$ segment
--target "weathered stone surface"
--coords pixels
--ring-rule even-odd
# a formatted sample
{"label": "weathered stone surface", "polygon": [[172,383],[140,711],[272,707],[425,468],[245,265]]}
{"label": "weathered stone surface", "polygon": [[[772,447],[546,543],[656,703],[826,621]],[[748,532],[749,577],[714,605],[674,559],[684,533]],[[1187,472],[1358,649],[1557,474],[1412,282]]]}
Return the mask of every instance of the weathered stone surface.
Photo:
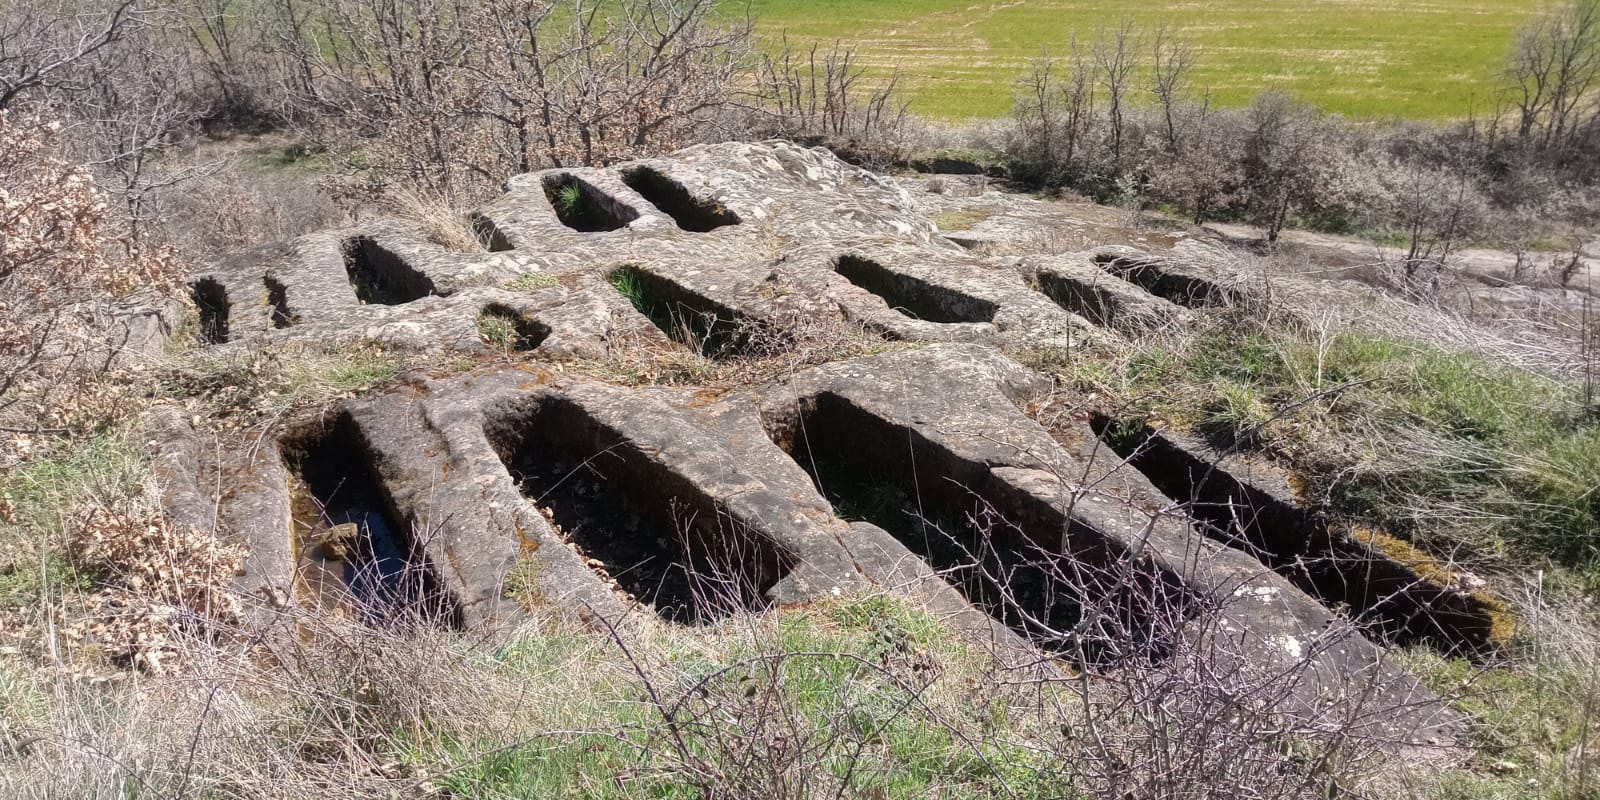
{"label": "weathered stone surface", "polygon": [[[241,252],[192,280],[206,288],[226,325],[213,344],[263,346],[286,340],[334,347],[361,340],[410,351],[483,350],[476,328],[477,315],[488,306],[508,306],[552,331],[544,355],[582,358],[604,351],[604,342],[642,323],[606,282],[621,268],[634,268],[752,322],[777,325],[801,315],[857,321],[890,338],[915,341],[1060,340],[1063,344],[1100,335],[1097,328],[1030,288],[1028,271],[1001,260],[976,259],[940,238],[908,193],[894,182],[844,164],[826,153],[779,142],[694,147],[671,158],[624,163],[613,168],[548,170],[511,179],[505,196],[470,215],[492,253],[453,253],[386,220]],[[528,272],[562,277],[561,286],[510,293],[503,288]],[[663,210],[634,190],[634,184],[650,192]]]}
{"label": "weathered stone surface", "polygon": [[[1112,445],[1169,497],[1188,504],[1186,510],[1209,536],[1254,557],[1328,605],[1349,607],[1353,624],[1408,641],[1427,642],[1449,652],[1479,653],[1493,648],[1495,607],[1444,566],[1407,547],[1409,560],[1383,551],[1382,542],[1395,540],[1373,533],[1334,528],[1298,503],[1288,475],[1278,466],[1262,458],[1220,450],[1192,436],[1169,430],[1137,429]],[[1109,421],[1101,420],[1102,434]]]}
{"label": "weathered stone surface", "polygon": [[1165,298],[1151,293],[1103,269],[1097,261],[1105,256],[1101,253],[1091,252],[1052,256],[1024,257],[1017,262],[1020,269],[1031,275],[1033,284],[1060,307],[1097,325],[1132,334],[1189,321],[1190,315],[1183,307]]}
{"label": "weathered stone surface", "polygon": [[[906,457],[926,459],[939,450],[980,469],[918,477],[924,492],[969,491],[998,506],[1015,523],[1027,511],[1022,496],[1054,509],[1087,541],[1077,547],[1084,552],[1109,548],[1134,563],[1147,561],[1178,593],[1220,613],[1220,622],[1195,633],[1185,626],[1182,635],[1202,637],[1195,647],[1215,654],[1219,671],[1239,673],[1240,681],[1304,669],[1303,678],[1284,709],[1313,720],[1324,713],[1370,713],[1374,708],[1409,709],[1379,724],[1388,734],[1441,727],[1431,735],[1448,739],[1460,720],[1439,708],[1425,689],[1387,663],[1383,654],[1356,629],[1247,554],[1208,539],[1182,515],[1167,510],[1169,500],[1096,439],[1085,423],[1077,439],[1058,443],[1004,399],[1024,395],[1032,385],[1025,370],[982,349],[927,348],[913,353],[845,362],[816,369],[790,380],[764,400],[774,417],[819,396],[843,397],[857,410],[889,422],[909,440],[929,443],[907,447]],[[957,485],[938,488],[938,477],[955,478]],[[801,431],[782,429],[782,436],[802,436]],[[1187,601],[1175,596],[1160,601],[1180,604]],[[999,391],[973,391],[986,383]],[[1089,577],[1090,587],[1106,579]],[[1359,699],[1365,712],[1349,705]]]}
{"label": "weathered stone surface", "polygon": [[[695,624],[840,593],[902,591],[1019,664],[1064,659],[1095,669],[1173,669],[1179,653],[1245,692],[1269,682],[1283,687],[1270,703],[1301,721],[1336,719],[1406,741],[1453,739],[1460,720],[1384,658],[1380,648],[1259,556],[1265,544],[1229,540],[1156,471],[1141,475],[1099,439],[1088,421],[1047,432],[1018,408],[1050,382],[990,347],[1105,345],[1248,299],[1238,271],[1204,246],[1163,235],[1160,255],[1090,242],[1014,255],[977,255],[941,238],[930,218],[953,193],[917,194],[818,151],[778,142],[695,147],[665,159],[525,174],[470,219],[490,252],[454,253],[386,221],[243,252],[193,280],[207,337],[219,348],[263,348],[291,342],[333,347],[362,342],[423,351],[483,352],[477,317],[488,310],[526,322],[540,334],[513,365],[440,378],[414,374],[247,453],[223,453],[214,471],[240,484],[219,497],[209,522],[254,545],[240,587],[273,603],[309,602],[291,532],[318,510],[295,498],[303,482],[329,506],[328,476],[305,464],[308,440],[337,453],[362,486],[364,509],[325,515],[323,529],[378,520],[451,625],[514,624],[528,604],[576,618],[626,625]],[[721,394],[690,388],[629,389],[571,376],[555,361],[605,358],[627,341],[687,339],[710,358],[738,356],[755,340],[780,339],[814,319],[850,321],[884,337],[886,353],[803,369],[760,387]],[[205,458],[174,424],[165,473],[176,514],[203,508]],[[1303,523],[1303,512],[1249,476],[1235,476],[1235,493]],[[1022,203],[1012,216],[1036,226],[1055,224],[1046,209]],[[1074,229],[1088,238],[1104,221]]]}
{"label": "weathered stone surface", "polygon": [[1229,269],[1233,265],[1201,244],[1187,241],[1178,243],[1166,256],[1158,256],[1127,248],[1105,248],[1096,252],[1091,260],[1110,274],[1143,288],[1151,294],[1190,308],[1238,305],[1246,300],[1245,277],[1236,270]]}
{"label": "weathered stone surface", "polygon": [[[1024,415],[1015,404],[1045,387],[1036,375],[983,347],[937,346],[824,365],[753,391],[705,402],[690,391],[658,389],[629,390],[523,369],[426,381],[344,405],[397,518],[467,626],[516,618],[504,584],[520,558],[530,559],[535,594],[547,607],[575,615],[623,619],[641,596],[615,580],[634,566],[573,546],[578,537],[541,511],[545,498],[518,488],[516,454],[531,441],[532,457],[561,464],[562,479],[609,481],[607,500],[690,528],[715,515],[717,540],[684,539],[679,552],[656,541],[640,545],[653,558],[679,558],[685,567],[740,569],[775,558],[774,567],[752,576],[755,608],[871,589],[907,590],[966,629],[1014,653],[1028,637],[1065,656],[1112,664],[1168,651],[1180,637],[1241,686],[1300,671],[1280,710],[1307,719],[1358,716],[1376,706],[1391,710],[1379,726],[1382,734],[1448,736],[1455,722],[1413,680],[1397,672],[1357,630],[1245,553],[1209,539],[1085,428],[1081,440],[1058,441]],[[992,515],[995,527],[978,532],[981,546],[1027,549],[996,562],[1033,570],[1039,562],[1070,566],[1009,598],[986,597],[987,618],[965,602],[935,570],[953,569],[950,580],[961,585],[961,562],[932,567],[888,511],[898,534],[866,522],[845,523],[818,490],[823,474],[807,461],[860,459],[910,478],[888,476],[861,491],[912,480],[904,505],[923,508],[939,526],[962,525],[950,514]],[[258,586],[293,585],[281,557],[253,559],[245,582]],[[250,497],[224,498],[224,519],[244,519],[228,505],[243,501],[257,518],[285,518]],[[288,531],[256,526],[251,534],[269,554],[280,553]],[[1092,630],[1067,625],[1088,610],[1107,618]],[[649,525],[612,525],[602,537],[636,536]],[[657,612],[679,620],[694,619],[658,605]],[[819,488],[837,498],[839,486]]]}

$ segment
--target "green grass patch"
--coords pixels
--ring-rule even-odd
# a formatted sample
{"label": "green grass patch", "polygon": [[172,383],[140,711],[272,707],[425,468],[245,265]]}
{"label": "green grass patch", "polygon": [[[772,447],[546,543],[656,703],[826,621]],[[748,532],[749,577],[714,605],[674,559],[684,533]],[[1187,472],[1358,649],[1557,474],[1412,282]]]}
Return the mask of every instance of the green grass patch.
{"label": "green grass patch", "polygon": [[[636,678],[591,686],[583,666],[589,658],[620,656],[610,647],[594,648],[595,637],[528,637],[511,642],[497,657],[505,669],[547,680],[563,675],[584,674],[582,691],[541,710],[549,729],[509,742],[493,737],[446,736],[416,748],[410,760],[434,763],[434,783],[453,796],[499,798],[587,797],[699,797],[698,778],[716,774],[715,789],[744,797],[743,791],[778,785],[776,773],[820,792],[846,786],[845,796],[946,797],[1031,796],[1045,787],[1030,782],[1043,771],[1032,754],[989,737],[977,747],[951,727],[927,716],[928,703],[960,719],[971,699],[963,692],[942,694],[927,688],[948,670],[977,669],[982,660],[926,613],[898,598],[876,597],[822,604],[783,615],[772,627],[748,621],[708,636],[672,637],[641,651],[657,696],[672,710],[675,728]],[[1001,710],[987,716],[1003,723],[1009,715]]]}
{"label": "green grass patch", "polygon": [[346,392],[364,391],[394,378],[403,368],[403,361],[396,355],[374,350],[352,354],[351,358],[335,360],[319,375],[314,373],[308,377],[312,382],[322,378],[335,391]]}
{"label": "green grass patch", "polygon": [[516,326],[514,320],[503,314],[498,314],[487,310],[479,314],[477,321],[477,326],[479,334],[486,343],[503,350],[510,350],[514,348],[518,338]]}
{"label": "green grass patch", "polygon": [[611,273],[609,279],[612,286],[640,313],[650,316],[653,310],[645,289],[644,284],[637,267],[625,266]]}
{"label": "green grass patch", "polygon": [[250,170],[263,173],[279,173],[299,175],[314,175],[333,171],[336,166],[333,160],[326,151],[301,143],[267,145],[250,149],[247,153],[245,163]]}
{"label": "green grass patch", "polygon": [[1567,565],[1588,567],[1600,561],[1600,426],[1586,416],[1579,386],[1471,355],[1348,330],[1326,338],[1234,322],[1215,322],[1175,348],[1150,348],[1108,373],[1092,365],[1069,367],[1069,378],[1081,386],[1128,399],[1128,413],[1196,429],[1224,446],[1267,447],[1301,467],[1340,510],[1424,540],[1435,534],[1449,534],[1440,544],[1462,541],[1483,556],[1552,559]]}
{"label": "green grass patch", "polygon": [[1486,668],[1462,658],[1445,658],[1434,651],[1419,647],[1398,651],[1399,662],[1432,689],[1472,716],[1471,744],[1476,748],[1476,757],[1469,765],[1444,773],[1436,796],[1449,800],[1555,800],[1593,796],[1600,788],[1600,742],[1596,741],[1595,725],[1600,722],[1600,690],[1592,665],[1567,664],[1531,657],[1514,664]]}
{"label": "green grass patch", "polygon": [[1445,4],[1406,0],[1400,2],[1306,3],[1289,0],[1225,0],[1201,4],[1162,0],[1141,0],[1112,4],[1087,0],[1033,0],[973,3],[963,0],[753,0],[749,7],[770,47],[785,31],[796,48],[837,40],[856,45],[871,77],[882,80],[898,69],[908,87],[913,111],[941,118],[1000,117],[1010,111],[1013,82],[1042,51],[1065,52],[1075,36],[1084,41],[1126,16],[1148,31],[1164,24],[1180,29],[1198,48],[1197,86],[1210,89],[1214,102],[1241,107],[1262,90],[1279,89],[1344,116],[1446,119],[1493,111],[1498,75],[1516,30],[1544,4],[1535,0],[1464,0]]}
{"label": "green grass patch", "polygon": [[546,273],[536,272],[528,272],[520,275],[502,284],[502,288],[512,291],[533,291],[558,285],[559,281],[553,276]]}
{"label": "green grass patch", "polygon": [[122,432],[112,431],[78,442],[75,446],[34,460],[0,479],[0,498],[8,512],[0,520],[0,609],[17,609],[35,605],[66,592],[90,588],[93,578],[73,567],[66,548],[70,514],[92,502],[111,504],[140,495],[149,470],[146,455]]}

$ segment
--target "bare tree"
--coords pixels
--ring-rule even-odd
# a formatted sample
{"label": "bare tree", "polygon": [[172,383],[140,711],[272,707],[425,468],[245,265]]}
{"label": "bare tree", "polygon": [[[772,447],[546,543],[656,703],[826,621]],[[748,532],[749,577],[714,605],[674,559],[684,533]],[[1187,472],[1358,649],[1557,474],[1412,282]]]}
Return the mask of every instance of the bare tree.
{"label": "bare tree", "polygon": [[217,169],[220,163],[164,158],[196,137],[198,121],[208,112],[187,89],[195,67],[175,19],[166,19],[169,25],[141,24],[129,29],[117,45],[77,68],[82,88],[54,101],[70,128],[73,158],[94,171],[98,188],[122,203],[129,236],[137,241],[149,233],[149,204],[156,193]]}
{"label": "bare tree", "polygon": [[1114,171],[1119,172],[1123,163],[1128,93],[1133,76],[1139,65],[1139,52],[1142,48],[1142,38],[1131,19],[1124,17],[1115,29],[1101,29],[1092,51],[1092,58],[1097,71],[1097,81],[1104,94],[1107,104],[1109,144]]}
{"label": "bare tree", "polygon": [[1594,90],[1600,86],[1600,0],[1575,0],[1569,4],[1538,16],[1520,31],[1507,68],[1508,94],[1518,118],[1518,135],[1521,141],[1544,148],[1563,148],[1595,117]]}
{"label": "bare tree", "polygon": [[275,15],[301,104],[316,108],[327,119],[318,137],[379,167],[386,178],[404,180],[447,198],[462,199],[513,174],[543,165],[600,165],[684,145],[704,114],[729,102],[733,82],[749,47],[750,22],[723,23],[713,16],[714,0],[571,0],[557,5],[539,0],[420,0],[408,4],[381,0],[336,0],[309,11],[301,4],[278,0]]}
{"label": "bare tree", "polygon": [[1048,184],[1069,180],[1077,171],[1095,124],[1095,95],[1094,72],[1088,56],[1075,37],[1064,60],[1057,60],[1047,54],[1034,61],[1030,71],[1018,84],[1014,115],[1019,123],[1023,162],[1033,164],[1039,178]]}
{"label": "bare tree", "polygon": [[141,13],[137,0],[114,0],[96,3],[76,3],[69,0],[17,0],[0,7],[0,110],[13,106],[19,98],[31,93],[82,87],[73,80],[73,68],[121,39]]}
{"label": "bare tree", "polygon": [[1249,131],[1246,139],[1243,164],[1249,208],[1266,230],[1268,242],[1275,242],[1296,211],[1314,204],[1325,184],[1323,173],[1332,159],[1322,117],[1318,111],[1278,92],[1267,92],[1258,97],[1249,112]]}
{"label": "bare tree", "polygon": [[1153,83],[1151,90],[1158,98],[1162,111],[1165,128],[1167,149],[1170,154],[1180,155],[1182,151],[1177,122],[1178,107],[1187,88],[1195,62],[1195,52],[1192,43],[1178,36],[1174,31],[1163,25],[1156,30],[1153,43]]}
{"label": "bare tree", "polygon": [[305,94],[306,83],[297,67],[300,51],[296,23],[309,17],[308,4],[296,4],[289,0],[169,0],[179,17],[178,28],[185,31],[194,72],[188,79],[211,102],[207,121],[238,125],[261,126],[283,125],[296,120],[295,107],[288,101],[295,92]]}
{"label": "bare tree", "polygon": [[784,36],[779,54],[763,54],[756,70],[754,95],[757,107],[766,117],[776,122],[780,133],[787,135],[820,135],[834,137],[893,137],[904,120],[908,104],[898,94],[899,77],[894,75],[880,85],[869,87],[864,84],[865,70],[857,64],[856,49],[836,43],[825,53],[815,44],[802,54],[797,54]]}

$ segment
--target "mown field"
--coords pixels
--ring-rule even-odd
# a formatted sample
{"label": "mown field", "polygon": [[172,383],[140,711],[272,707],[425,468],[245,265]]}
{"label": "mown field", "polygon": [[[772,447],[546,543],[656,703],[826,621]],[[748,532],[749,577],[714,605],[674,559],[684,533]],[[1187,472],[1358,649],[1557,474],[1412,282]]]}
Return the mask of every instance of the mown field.
{"label": "mown field", "polygon": [[1149,30],[1164,23],[1183,31],[1201,51],[1196,80],[1224,104],[1243,104],[1261,90],[1276,87],[1335,112],[1354,117],[1454,118],[1493,109],[1498,72],[1517,28],[1545,4],[1536,0],[1097,0],[749,0],[765,37],[786,32],[794,43],[840,40],[858,45],[863,61],[878,76],[897,68],[908,82],[915,112],[950,119],[1003,116],[1011,107],[1012,82],[1043,49],[1065,52],[1075,34],[1083,41],[1126,16]]}

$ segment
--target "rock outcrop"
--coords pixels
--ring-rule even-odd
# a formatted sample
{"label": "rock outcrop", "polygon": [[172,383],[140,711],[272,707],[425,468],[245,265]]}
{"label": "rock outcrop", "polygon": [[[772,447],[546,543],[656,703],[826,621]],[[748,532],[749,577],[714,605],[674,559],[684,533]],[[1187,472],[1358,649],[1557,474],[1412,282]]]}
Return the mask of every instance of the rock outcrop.
{"label": "rock outcrop", "polygon": [[[333,347],[370,342],[401,350],[487,352],[478,318],[488,312],[514,321],[525,353],[508,365],[443,376],[414,375],[280,432],[278,444],[221,456],[228,464],[194,465],[196,447],[168,446],[164,472],[175,513],[205,516],[252,548],[239,590],[281,604],[313,594],[306,574],[339,582],[373,620],[416,608],[445,625],[512,624],[528,607],[629,625],[694,624],[846,592],[893,591],[909,594],[1020,669],[1203,669],[1242,691],[1277,680],[1276,710],[1303,720],[1344,720],[1373,735],[1415,743],[1445,744],[1459,734],[1461,720],[1386,658],[1382,641],[1367,636],[1365,606],[1386,613],[1415,598],[1473,621],[1474,606],[1413,572],[1388,570],[1375,596],[1333,597],[1300,570],[1305,558],[1356,553],[1292,500],[1223,464],[1226,457],[1149,433],[1137,451],[1115,451],[1094,419],[1048,431],[1024,413],[1028,400],[1050,389],[1050,382],[1003,353],[1013,348],[1070,347],[1188,321],[1215,305],[1243,302],[1245,290],[1184,262],[1184,247],[1160,256],[1120,246],[1075,252],[984,257],[944,238],[906,190],[817,150],[769,143],[712,145],[607,169],[556,169],[513,178],[504,196],[471,216],[486,251],[455,253],[396,223],[376,223],[245,251],[192,281],[204,331],[213,348],[271,348],[286,343]],[[667,347],[674,338],[713,358],[738,357],[754,338],[773,339],[819,318],[881,336],[884,352],[816,365],[734,392],[613,385],[564,367],[647,340]],[[215,499],[196,476],[205,468],[233,476],[239,487]],[[1196,464],[1218,464],[1216,482],[1196,481]],[[174,420],[162,440],[183,442],[184,425]],[[1265,515],[1229,529],[1242,507]]]}

